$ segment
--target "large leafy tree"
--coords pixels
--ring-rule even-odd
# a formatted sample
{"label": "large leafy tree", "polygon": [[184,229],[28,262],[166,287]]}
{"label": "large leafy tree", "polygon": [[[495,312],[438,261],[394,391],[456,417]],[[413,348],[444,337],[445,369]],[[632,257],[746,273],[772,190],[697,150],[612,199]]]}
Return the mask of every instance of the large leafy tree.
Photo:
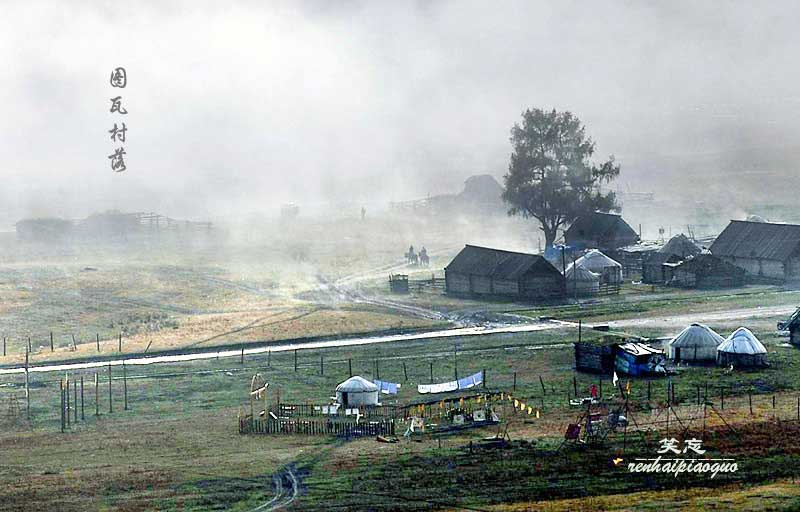
{"label": "large leafy tree", "polygon": [[581,215],[596,211],[606,212],[618,209],[614,192],[602,192],[599,185],[612,181],[621,171],[613,156],[598,166],[590,161],[596,147],[594,143],[585,133],[585,129],[580,120],[570,112],[545,111],[533,108],[522,113],[522,124],[515,124],[511,131],[510,140],[513,146],[508,173],[504,176],[505,184],[503,198],[510,206],[509,215],[521,215],[525,218],[535,218],[540,224],[548,247],[554,243],[559,229],[565,228]]}

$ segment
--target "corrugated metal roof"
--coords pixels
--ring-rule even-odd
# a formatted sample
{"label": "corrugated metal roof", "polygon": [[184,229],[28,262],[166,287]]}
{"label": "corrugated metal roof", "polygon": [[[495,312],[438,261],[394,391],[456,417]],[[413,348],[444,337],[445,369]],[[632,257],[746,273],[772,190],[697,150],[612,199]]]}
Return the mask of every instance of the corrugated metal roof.
{"label": "corrugated metal roof", "polygon": [[710,248],[711,253],[718,256],[765,259],[785,261],[798,250],[800,243],[800,225],[739,221],[731,221],[724,231],[719,235]]}
{"label": "corrugated metal roof", "polygon": [[540,255],[501,250],[470,245],[466,245],[444,270],[472,275],[512,280],[516,280],[529,271],[535,270],[542,273],[560,275],[559,271]]}

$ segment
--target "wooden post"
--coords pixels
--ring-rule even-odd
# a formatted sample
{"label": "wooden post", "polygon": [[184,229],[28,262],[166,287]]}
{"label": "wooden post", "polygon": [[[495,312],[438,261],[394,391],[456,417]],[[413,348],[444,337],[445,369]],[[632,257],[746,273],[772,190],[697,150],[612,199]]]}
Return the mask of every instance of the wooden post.
{"label": "wooden post", "polygon": [[577,376],[573,375],[573,382],[574,394],[577,400],[578,396],[577,387],[577,382],[576,377]]}
{"label": "wooden post", "polygon": [[113,413],[113,408],[112,385],[112,367],[109,361],[108,370],[108,387],[109,409],[109,413]]}
{"label": "wooden post", "polygon": [[724,410],[724,387],[720,387],[720,393],[721,405],[721,409]]}
{"label": "wooden post", "polygon": [[26,408],[26,416],[27,420],[30,420],[30,399],[29,376],[29,348],[25,355],[25,386]]}
{"label": "wooden post", "polygon": [[454,373],[455,379],[457,382],[458,378],[458,370],[457,349],[457,344],[454,343]]}
{"label": "wooden post", "polygon": [[297,372],[298,364],[298,352],[296,348],[294,351],[294,371]]}
{"label": "wooden post", "polygon": [[433,362],[430,362],[430,383],[433,383]]}
{"label": "wooden post", "polygon": [[95,401],[95,416],[99,416],[99,377],[97,373],[95,373],[94,376]]}
{"label": "wooden post", "polygon": [[80,394],[81,398],[80,402],[81,406],[81,421],[85,421],[84,399],[84,378],[85,377],[81,376],[80,381]]}
{"label": "wooden post", "polygon": [[72,340],[72,344],[73,348],[76,348],[77,345],[75,336],[73,333],[71,336]]}
{"label": "wooden post", "polygon": [[68,373],[65,378],[65,385],[66,409],[66,414],[67,426],[71,426],[71,406],[70,402],[69,383]]}
{"label": "wooden post", "polygon": [[515,391],[516,391],[517,383],[517,372],[513,372],[513,381],[512,390]]}
{"label": "wooden post", "polygon": [[349,377],[351,377],[353,376],[352,371],[352,361],[349,357],[348,362],[348,369]]}
{"label": "wooden post", "polygon": [[120,331],[118,339],[118,351],[121,352],[122,352],[122,334]]}
{"label": "wooden post", "polygon": [[698,385],[696,385],[696,399],[697,405],[700,405],[700,386]]}
{"label": "wooden post", "polygon": [[[60,400],[60,404],[61,426],[61,432],[64,433],[66,425],[64,409],[64,383],[63,379],[59,379]],[[800,403],[800,397],[797,402]]]}
{"label": "wooden post", "polygon": [[402,363],[402,364],[404,376],[404,382],[406,382],[408,381],[406,364],[404,360]]}
{"label": "wooden post", "polygon": [[97,352],[99,352],[101,351],[100,346],[100,342],[99,333],[96,333],[96,346]]}
{"label": "wooden post", "polygon": [[749,390],[748,394],[749,410],[749,411],[751,415],[753,414],[752,405],[752,394]]}
{"label": "wooden post", "polygon": [[5,358],[6,354],[6,338],[4,335],[3,340],[3,355]]}
{"label": "wooden post", "polygon": [[482,386],[485,390],[486,386],[486,381],[487,375],[485,367],[482,371]]}
{"label": "wooden post", "polygon": [[272,349],[268,350],[268,368],[271,368],[271,350]]}
{"label": "wooden post", "polygon": [[28,352],[32,352],[32,347],[31,338],[29,335],[27,341]]}
{"label": "wooden post", "polygon": [[241,349],[240,362],[241,365],[244,365],[244,345]]}
{"label": "wooden post", "polygon": [[54,350],[54,346],[53,333],[54,332],[50,331],[50,342],[51,352],[55,351]]}
{"label": "wooden post", "polygon": [[123,375],[123,379],[124,401],[124,410],[128,410],[128,400],[127,385],[126,366],[123,359],[122,365]]}
{"label": "wooden post", "polygon": [[73,380],[73,418],[76,425],[78,420],[77,418],[78,414],[78,391],[77,386],[78,382],[75,380]]}
{"label": "wooden post", "polygon": [[376,359],[375,362],[375,375],[377,379],[380,379],[379,360]]}
{"label": "wooden post", "polygon": [[546,395],[546,391],[544,383],[542,378],[540,374],[539,376],[540,384],[543,392],[543,396]]}
{"label": "wooden post", "polygon": [[320,375],[323,376],[324,376],[324,358],[323,354],[320,354]]}

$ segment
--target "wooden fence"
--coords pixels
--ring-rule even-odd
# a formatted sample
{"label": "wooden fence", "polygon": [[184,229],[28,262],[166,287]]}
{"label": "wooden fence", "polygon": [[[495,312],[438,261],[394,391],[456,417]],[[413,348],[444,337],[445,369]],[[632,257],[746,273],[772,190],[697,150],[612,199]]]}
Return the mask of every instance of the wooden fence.
{"label": "wooden fence", "polygon": [[418,292],[422,292],[426,290],[437,291],[444,293],[445,287],[445,278],[438,278],[433,276],[429,279],[409,280],[409,288]]}
{"label": "wooden fence", "polygon": [[621,285],[618,283],[601,283],[599,287],[598,295],[614,295],[619,294]]}
{"label": "wooden fence", "polygon": [[386,436],[395,436],[395,423],[393,419],[384,419],[376,421],[362,421],[358,423],[354,421],[344,421],[333,419],[289,419],[257,418],[254,422],[249,415],[239,418],[239,434],[295,435],[333,435],[339,437]]}
{"label": "wooden fence", "polygon": [[[325,417],[355,417],[355,415],[347,415],[345,410],[350,409],[342,406],[337,409],[335,413],[324,413],[321,405],[280,403],[276,406],[274,411],[276,415],[282,418],[287,417],[314,417],[318,416]],[[359,415],[363,418],[397,418],[399,407],[392,405],[381,405],[379,406],[368,406],[359,408]],[[330,406],[323,406],[327,408]]]}

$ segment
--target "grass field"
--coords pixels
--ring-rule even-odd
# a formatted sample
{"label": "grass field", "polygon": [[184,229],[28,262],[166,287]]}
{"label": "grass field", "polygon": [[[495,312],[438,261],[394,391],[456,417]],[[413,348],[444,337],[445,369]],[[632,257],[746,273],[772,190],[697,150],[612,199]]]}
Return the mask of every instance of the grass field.
{"label": "grass field", "polygon": [[[126,367],[128,410],[124,410],[122,368],[115,367],[112,376],[113,412],[109,412],[108,369],[99,370],[99,415],[95,417],[94,370],[71,373],[72,383],[84,377],[85,417],[60,433],[58,374],[31,373],[31,421],[27,422],[22,375],[0,377],[0,510],[52,510],[57,499],[59,510],[250,510],[273,496],[272,475],[290,465],[303,481],[296,510],[448,510],[461,505],[483,510],[659,510],[670,506],[693,510],[735,507],[792,510],[799,497],[792,486],[798,455],[790,440],[797,434],[797,398],[800,393],[800,354],[775,333],[775,323],[784,318],[771,311],[800,302],[800,293],[766,286],[727,291],[685,291],[626,285],[620,295],[581,303],[543,306],[457,299],[428,292],[399,296],[388,294],[386,278],[410,238],[419,246],[420,235],[400,224],[374,241],[374,228],[351,223],[342,233],[310,225],[297,227],[308,242],[294,248],[288,238],[243,254],[193,254],[186,257],[88,258],[11,262],[0,269],[0,334],[7,336],[9,353],[0,364],[20,363],[28,335],[34,347],[33,363],[96,356],[95,334],[101,335],[101,355],[116,353],[118,332],[123,332],[124,353],[213,346],[318,336],[343,336],[378,331],[440,328],[447,324],[379,305],[387,300],[466,317],[488,312],[584,321],[583,338],[602,335],[587,325],[614,321],[633,334],[655,337],[674,335],[684,326],[669,320],[739,310],[744,314],[720,317],[707,323],[725,336],[741,324],[750,327],[768,347],[771,366],[763,370],[726,372],[717,367],[681,367],[673,380],[679,414],[690,414],[699,389],[720,410],[725,395],[724,417],[743,432],[730,438],[720,419],[708,418],[708,428],[717,430],[711,449],[743,460],[738,477],[718,481],[633,478],[608,463],[623,448],[615,438],[602,450],[569,449],[554,456],[567,425],[582,413],[567,403],[600,382],[597,376],[574,373],[572,345],[579,335],[573,326],[527,333],[426,340],[298,351],[298,371],[294,370],[294,353],[283,353],[187,363]],[[247,390],[251,376],[260,372],[271,385],[269,400],[320,404],[328,402],[337,384],[348,377],[349,362],[354,374],[402,383],[399,395],[381,400],[400,405],[421,401],[415,386],[486,370],[488,388],[508,392],[539,410],[540,418],[511,413],[509,403],[497,404],[514,445],[507,451],[468,449],[497,428],[471,431],[451,436],[385,444],[369,439],[347,441],[318,437],[239,436],[237,416],[248,410]],[[645,424],[665,399],[665,380],[648,380],[631,380],[630,411]],[[325,285],[337,279],[375,301],[356,303]],[[433,259],[439,269],[459,247],[452,235]],[[626,439],[627,453],[651,451],[657,433],[646,440]],[[603,394],[620,396],[605,377]],[[56,352],[49,352],[49,330],[54,330]],[[393,236],[403,240],[397,250],[385,241]],[[8,417],[13,403],[21,408],[16,418]],[[425,278],[429,270],[416,270],[411,278]],[[78,342],[76,350],[67,348],[74,333]]]}

